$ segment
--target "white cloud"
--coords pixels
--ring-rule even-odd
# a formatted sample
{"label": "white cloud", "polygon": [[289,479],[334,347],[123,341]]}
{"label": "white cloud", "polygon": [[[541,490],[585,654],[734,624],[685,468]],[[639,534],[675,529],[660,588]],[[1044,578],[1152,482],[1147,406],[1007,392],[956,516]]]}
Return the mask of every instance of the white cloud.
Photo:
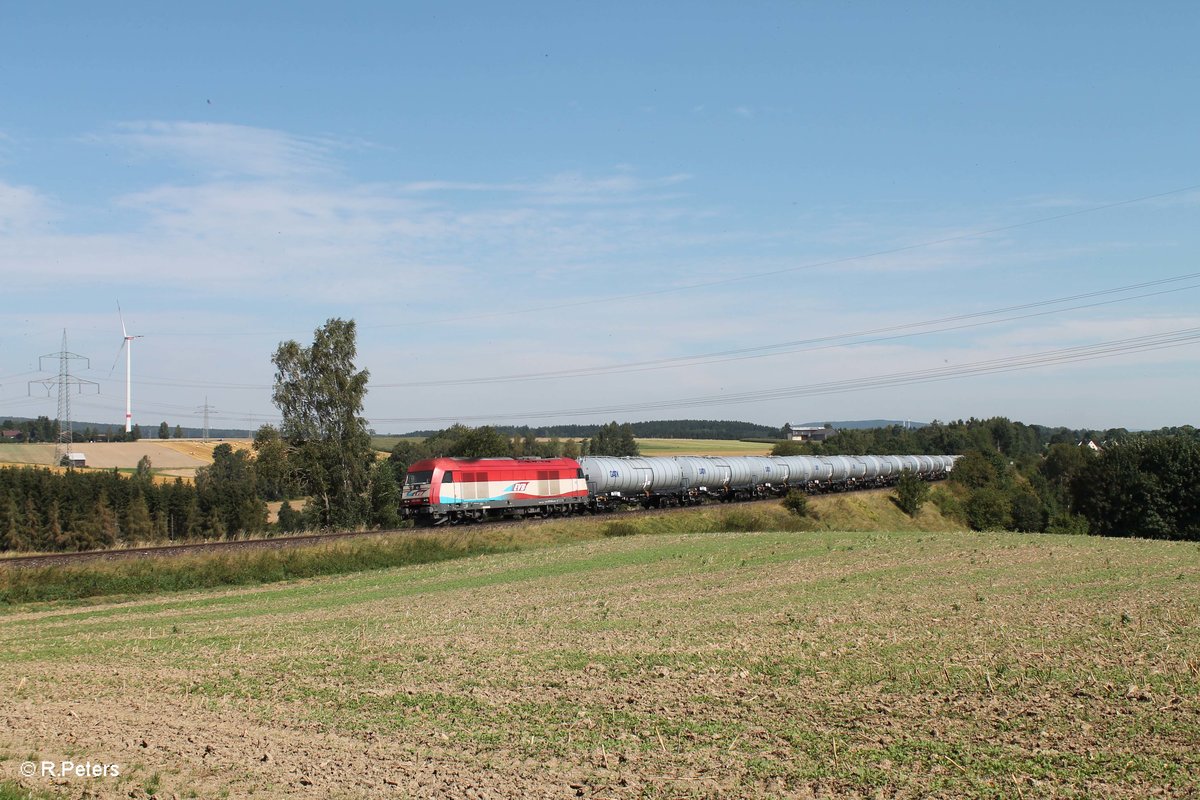
{"label": "white cloud", "polygon": [[176,121],[138,121],[118,124],[111,133],[93,135],[90,139],[120,146],[140,157],[170,159],[191,168],[203,169],[216,176],[254,176],[274,178],[292,177],[330,172],[335,164],[330,154],[335,144],[332,140],[297,136],[273,130],[230,124]]}

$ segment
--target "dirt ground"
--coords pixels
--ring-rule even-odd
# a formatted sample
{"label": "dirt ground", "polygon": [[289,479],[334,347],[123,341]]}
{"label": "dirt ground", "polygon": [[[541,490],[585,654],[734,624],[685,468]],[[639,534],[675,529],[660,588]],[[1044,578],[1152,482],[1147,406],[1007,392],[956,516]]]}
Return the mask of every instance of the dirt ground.
{"label": "dirt ground", "polygon": [[15,778],[20,760],[74,760],[121,764],[121,778],[25,780],[71,797],[463,797],[1193,797],[1200,793],[1200,550],[1196,545],[1021,535],[778,533],[632,537],[337,578],[100,605],[0,613],[0,779]]}

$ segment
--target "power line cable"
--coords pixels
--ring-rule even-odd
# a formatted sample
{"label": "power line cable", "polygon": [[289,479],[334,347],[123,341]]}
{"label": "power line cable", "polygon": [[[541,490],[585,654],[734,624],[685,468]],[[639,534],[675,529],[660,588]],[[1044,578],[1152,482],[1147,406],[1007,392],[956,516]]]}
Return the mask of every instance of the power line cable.
{"label": "power line cable", "polygon": [[[603,376],[707,365],[899,340],[1029,319],[1072,311],[1093,308],[1187,290],[1200,288],[1200,283],[1122,298],[990,320],[873,338],[860,338],[876,332],[902,330],[925,326],[952,319],[968,319],[1000,313],[996,311],[982,312],[927,322],[905,324],[856,333],[841,334],[700,355],[579,369],[517,375],[375,384],[372,388],[406,388],[516,382],[565,378]],[[1062,300],[1016,306],[1010,308],[1033,308]],[[1080,296],[1085,297],[1111,293],[1120,290],[1109,290]],[[839,343],[843,339],[859,339]]]}
{"label": "power line cable", "polygon": [[[1200,284],[1182,286],[1105,301],[976,323],[883,337],[864,339],[879,334],[907,331],[1009,313],[1171,284],[1200,278],[1200,271],[1149,281],[990,309],[857,331],[691,355],[572,369],[448,379],[373,383],[370,389],[418,388],[516,382],[609,375],[648,371],[663,368],[688,367],[838,347],[873,343],[947,332],[1091,308],[1198,288]],[[136,384],[154,386],[262,391],[272,388],[272,384],[250,384],[226,382],[213,383],[143,375]],[[862,340],[835,344],[831,343],[853,339]]]}
{"label": "power line cable", "polygon": [[605,406],[483,415],[395,418],[374,418],[375,423],[423,423],[492,420],[506,420],[641,412],[683,408],[744,404],[806,396],[833,394],[892,386],[909,385],[995,373],[1010,372],[1189,345],[1200,341],[1200,327],[1198,327],[1035,353],[992,359],[947,367],[917,370],[822,383],[764,389],[754,391]]}

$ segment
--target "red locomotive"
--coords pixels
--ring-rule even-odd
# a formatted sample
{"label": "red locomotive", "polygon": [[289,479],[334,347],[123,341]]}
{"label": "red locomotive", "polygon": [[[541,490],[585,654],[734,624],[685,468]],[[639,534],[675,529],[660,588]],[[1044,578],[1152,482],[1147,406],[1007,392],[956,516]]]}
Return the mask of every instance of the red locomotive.
{"label": "red locomotive", "polygon": [[571,458],[488,458],[473,460],[450,458],[434,458],[413,463],[409,468],[404,483],[402,501],[405,513],[426,524],[481,520],[489,517],[506,516],[544,516],[563,513],[577,513],[588,506],[589,492],[580,464]]}

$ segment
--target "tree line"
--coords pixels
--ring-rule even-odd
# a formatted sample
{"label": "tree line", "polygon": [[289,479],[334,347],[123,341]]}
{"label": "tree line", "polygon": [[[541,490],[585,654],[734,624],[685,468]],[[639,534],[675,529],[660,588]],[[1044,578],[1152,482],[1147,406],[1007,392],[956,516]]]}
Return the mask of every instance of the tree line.
{"label": "tree line", "polygon": [[[747,422],[727,420],[697,420],[683,419],[650,421],[628,423],[633,435],[639,438],[734,439],[778,439],[779,428]],[[609,425],[591,424],[570,424],[532,427],[528,426],[497,426],[493,429],[508,438],[563,439],[590,439],[595,437],[601,429]],[[426,438],[439,434],[440,430],[422,430],[406,434],[406,438]]]}
{"label": "tree line", "polygon": [[944,515],[960,520],[976,531],[998,530],[1193,540],[1200,540],[1200,437],[1195,429],[1188,426],[1140,434],[1129,434],[1109,441],[1097,451],[1085,443],[1053,442],[1040,453],[1028,452],[1019,438],[1007,440],[1012,447],[1008,453],[993,444],[969,449],[956,463],[947,486],[930,493],[912,485],[898,487],[897,503],[909,513],[915,513],[927,498],[936,503]]}

